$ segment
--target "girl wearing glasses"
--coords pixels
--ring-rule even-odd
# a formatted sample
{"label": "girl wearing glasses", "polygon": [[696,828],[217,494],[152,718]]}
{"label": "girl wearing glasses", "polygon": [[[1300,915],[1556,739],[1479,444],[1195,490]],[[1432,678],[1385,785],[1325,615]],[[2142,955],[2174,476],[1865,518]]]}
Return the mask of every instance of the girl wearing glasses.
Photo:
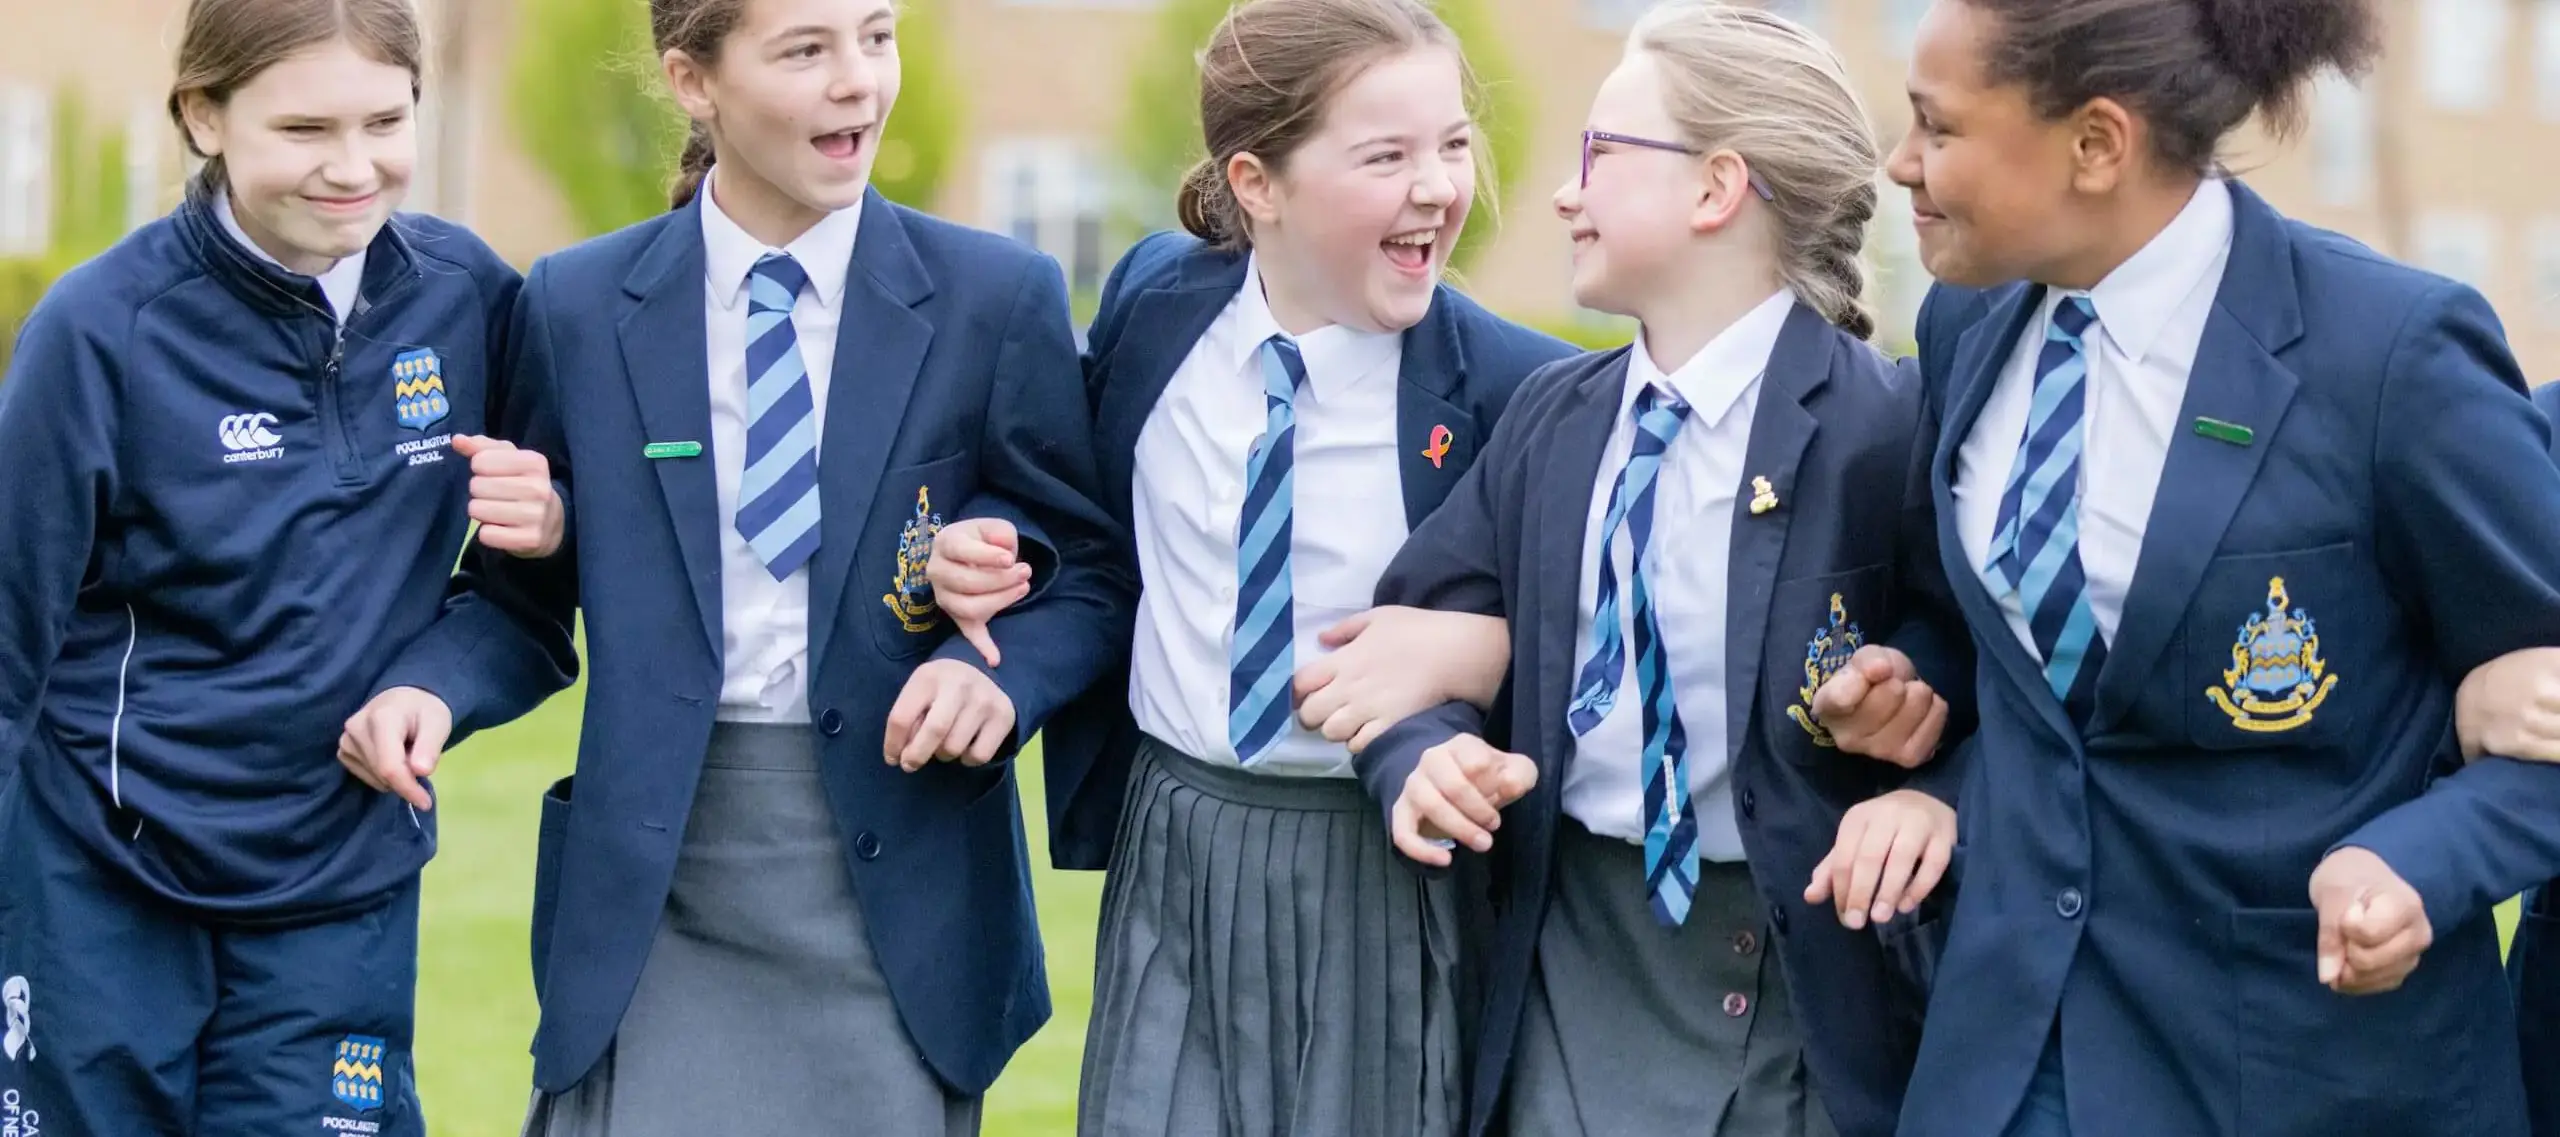
{"label": "girl wearing glasses", "polygon": [[1932,688],[1966,689],[1971,665],[1940,568],[1926,474],[1935,434],[1917,375],[1871,348],[1859,250],[1875,207],[1880,148],[1836,54],[1796,24],[1709,0],[1672,0],[1643,16],[1591,108],[1581,175],[1555,196],[1573,237],[1577,301],[1640,321],[1636,344],[1541,370],[1445,507],[1417,530],[1382,579],[1379,601],[1504,616],[1513,623],[1509,712],[1496,717],[1456,702],[1395,725],[1361,753],[1360,768],[1404,854],[1427,865],[1486,858],[1497,895],[1471,1097],[1473,1133],[1892,1134],[1916,1039],[1922,960],[1893,950],[1926,942],[1918,906],[1942,878],[1953,850],[1959,761],[1931,756],[1971,715]]}
{"label": "girl wearing glasses", "polygon": [[[1107,283],[1086,358],[1107,504],[1132,534],[1144,581],[1130,657],[1044,734],[1055,859],[1064,867],[1110,869],[1080,1103],[1080,1131],[1110,1135],[1454,1134],[1460,1110],[1454,885],[1418,878],[1397,862],[1352,774],[1349,723],[1400,717],[1458,694],[1377,686],[1335,723],[1293,705],[1293,675],[1324,664],[1329,627],[1368,608],[1379,571],[1468,468],[1522,377],[1571,348],[1493,317],[1440,282],[1474,199],[1478,171],[1468,69],[1449,30],[1419,0],[1253,0],[1229,14],[1203,52],[1201,112],[1209,155],[1180,191],[1186,233],[1152,236],[1130,251]],[[980,620],[1021,595],[1012,525],[962,522],[940,532],[928,570],[941,606],[995,659]],[[1488,698],[1506,658],[1500,621],[1441,616],[1422,637],[1475,666],[1462,688]],[[1433,616],[1403,612],[1374,619],[1402,631]]]}

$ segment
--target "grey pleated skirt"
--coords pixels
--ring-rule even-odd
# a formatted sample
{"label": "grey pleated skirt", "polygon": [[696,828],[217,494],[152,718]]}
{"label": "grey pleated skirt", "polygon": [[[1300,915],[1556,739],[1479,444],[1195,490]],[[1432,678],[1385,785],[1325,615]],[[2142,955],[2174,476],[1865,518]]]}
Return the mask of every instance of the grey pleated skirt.
{"label": "grey pleated skirt", "polygon": [[723,723],[715,728],[662,923],[611,1052],[588,1077],[564,1095],[535,1094],[524,1130],[526,1137],[698,1137],[705,1134],[844,1134],[865,1137],[969,1137],[978,1131],[979,1100],[950,1095],[923,1063],[896,1010],[871,948],[834,821],[818,778],[816,737],[804,726]]}
{"label": "grey pleated skirt", "polygon": [[1397,859],[1374,804],[1351,780],[1268,777],[1192,759],[1149,739],[1140,749],[1107,882],[1079,1109],[1079,1132],[1087,1137],[1442,1137],[1457,1131],[1462,1109],[1455,980],[1458,946],[1451,892],[1443,882],[1425,880]]}
{"label": "grey pleated skirt", "polygon": [[1659,926],[1650,911],[1640,846],[1591,833],[1569,817],[1558,826],[1555,883],[1506,1089],[1508,1132],[1526,1137],[1670,1137],[1832,1137],[1835,1131],[1808,1082],[1802,1033],[1765,928],[1765,910],[1746,864],[1705,863],[1689,916],[1678,929]]}

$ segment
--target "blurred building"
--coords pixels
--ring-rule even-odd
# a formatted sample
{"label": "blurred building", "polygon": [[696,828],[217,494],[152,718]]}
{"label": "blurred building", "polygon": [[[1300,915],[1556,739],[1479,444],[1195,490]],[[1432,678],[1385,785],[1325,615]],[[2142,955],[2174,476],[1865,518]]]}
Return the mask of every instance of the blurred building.
{"label": "blurred building", "polygon": [[[2387,0],[2392,44],[2384,69],[2361,86],[2324,82],[2314,101],[2312,132],[2287,148],[2251,143],[2233,158],[2253,184],[2291,212],[2480,287],[2494,300],[2532,377],[2560,377],[2560,195],[2548,190],[2560,145],[2560,0]],[[1170,187],[1133,187],[1114,155],[1131,57],[1159,49],[1153,0],[910,0],[942,3],[955,63],[967,77],[965,132],[939,211],[1037,245],[1056,256],[1078,288],[1093,289],[1118,253],[1110,222],[1121,194],[1170,195]],[[183,0],[9,0],[11,34],[0,38],[0,256],[40,249],[48,226],[54,99],[76,91],[95,121],[125,122],[128,180],[156,192],[135,194],[127,214],[138,221],[164,209],[186,165],[161,108]],[[1570,316],[1566,245],[1546,202],[1573,169],[1584,107],[1644,0],[1491,0],[1529,117],[1530,151],[1505,196],[1502,238],[1470,275],[1471,288],[1494,307],[1528,318]],[[555,195],[514,143],[504,88],[518,0],[422,0],[439,50],[422,121],[429,151],[411,204],[472,225],[521,262],[577,237]],[[1888,141],[1908,120],[1900,85],[1912,28],[1929,0],[1767,0],[1830,37],[1850,60]],[[1872,244],[1888,333],[1903,335],[1923,289],[1899,192],[1890,192]]]}

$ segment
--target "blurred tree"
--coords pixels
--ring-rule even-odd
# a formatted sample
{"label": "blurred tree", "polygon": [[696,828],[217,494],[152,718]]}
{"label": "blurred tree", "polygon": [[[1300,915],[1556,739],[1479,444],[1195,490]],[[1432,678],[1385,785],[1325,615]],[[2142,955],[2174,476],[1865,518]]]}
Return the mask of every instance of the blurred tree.
{"label": "blurred tree", "polygon": [[575,225],[586,236],[614,230],[665,211],[672,165],[684,137],[684,121],[663,98],[648,34],[646,0],[527,0],[521,11],[510,88],[511,109],[524,148],[559,191]]}
{"label": "blurred tree", "polygon": [[873,181],[886,197],[919,210],[935,210],[954,146],[960,142],[965,114],[961,90],[953,80],[939,0],[904,0],[898,26],[902,84],[874,166]]}
{"label": "blurred tree", "polygon": [[[1120,139],[1123,160],[1148,199],[1123,204],[1123,222],[1145,229],[1171,224],[1173,192],[1191,166],[1204,156],[1198,113],[1198,54],[1231,6],[1230,0],[1167,0],[1160,10],[1155,43],[1134,69]],[[1510,61],[1485,0],[1432,0],[1432,5],[1459,40],[1481,85],[1483,98],[1475,109],[1481,134],[1475,216],[1450,258],[1454,269],[1470,265],[1496,233],[1493,221],[1512,163],[1525,161],[1524,136],[1530,108],[1512,82]]]}
{"label": "blurred tree", "polygon": [[129,175],[126,163],[125,132],[119,128],[99,129],[90,119],[85,102],[76,90],[65,86],[53,100],[50,259],[65,266],[103,252],[127,231]]}

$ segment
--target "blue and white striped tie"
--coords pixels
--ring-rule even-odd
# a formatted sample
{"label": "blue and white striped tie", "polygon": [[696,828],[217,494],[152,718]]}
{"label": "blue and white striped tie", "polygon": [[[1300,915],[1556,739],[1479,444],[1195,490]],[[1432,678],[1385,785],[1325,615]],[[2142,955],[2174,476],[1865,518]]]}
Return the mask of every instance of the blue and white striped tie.
{"label": "blue and white striped tie", "polygon": [[735,526],[776,581],[784,579],[810,559],[819,544],[820,495],[817,474],[816,406],[790,314],[797,297],[808,281],[805,271],[788,254],[768,253],[756,263],[750,275],[746,341],[748,412],[745,465]]}
{"label": "blue and white striped tie", "polygon": [[1285,729],[1290,716],[1295,634],[1291,572],[1294,447],[1294,396],[1307,377],[1297,345],[1279,334],[1266,340],[1257,353],[1267,402],[1266,432],[1247,458],[1245,501],[1238,527],[1237,561],[1239,580],[1230,653],[1230,739],[1241,763],[1252,764]]}
{"label": "blue and white striped tie", "polygon": [[2087,376],[2085,335],[2096,322],[2094,307],[2087,297],[2069,296],[2055,306],[2039,358],[2029,414],[2019,453],[2006,485],[1983,578],[1997,598],[2014,593],[2027,617],[2050,686],[2077,724],[2085,725],[2107,649],[2096,626],[2077,544],[2081,458],[2083,453]]}
{"label": "blue and white striped tie", "polygon": [[1630,587],[1637,680],[1642,716],[1646,879],[1650,906],[1658,923],[1678,927],[1688,915],[1700,875],[1696,823],[1691,807],[1685,731],[1678,712],[1661,627],[1645,566],[1654,514],[1655,488],[1665,452],[1683,425],[1691,408],[1675,398],[1664,398],[1650,384],[1639,393],[1634,408],[1637,428],[1630,455],[1611,490],[1601,533],[1591,655],[1583,667],[1569,711],[1569,725],[1577,738],[1587,734],[1610,714],[1624,672],[1625,648],[1618,615],[1618,587],[1611,548],[1622,523],[1630,536]]}

